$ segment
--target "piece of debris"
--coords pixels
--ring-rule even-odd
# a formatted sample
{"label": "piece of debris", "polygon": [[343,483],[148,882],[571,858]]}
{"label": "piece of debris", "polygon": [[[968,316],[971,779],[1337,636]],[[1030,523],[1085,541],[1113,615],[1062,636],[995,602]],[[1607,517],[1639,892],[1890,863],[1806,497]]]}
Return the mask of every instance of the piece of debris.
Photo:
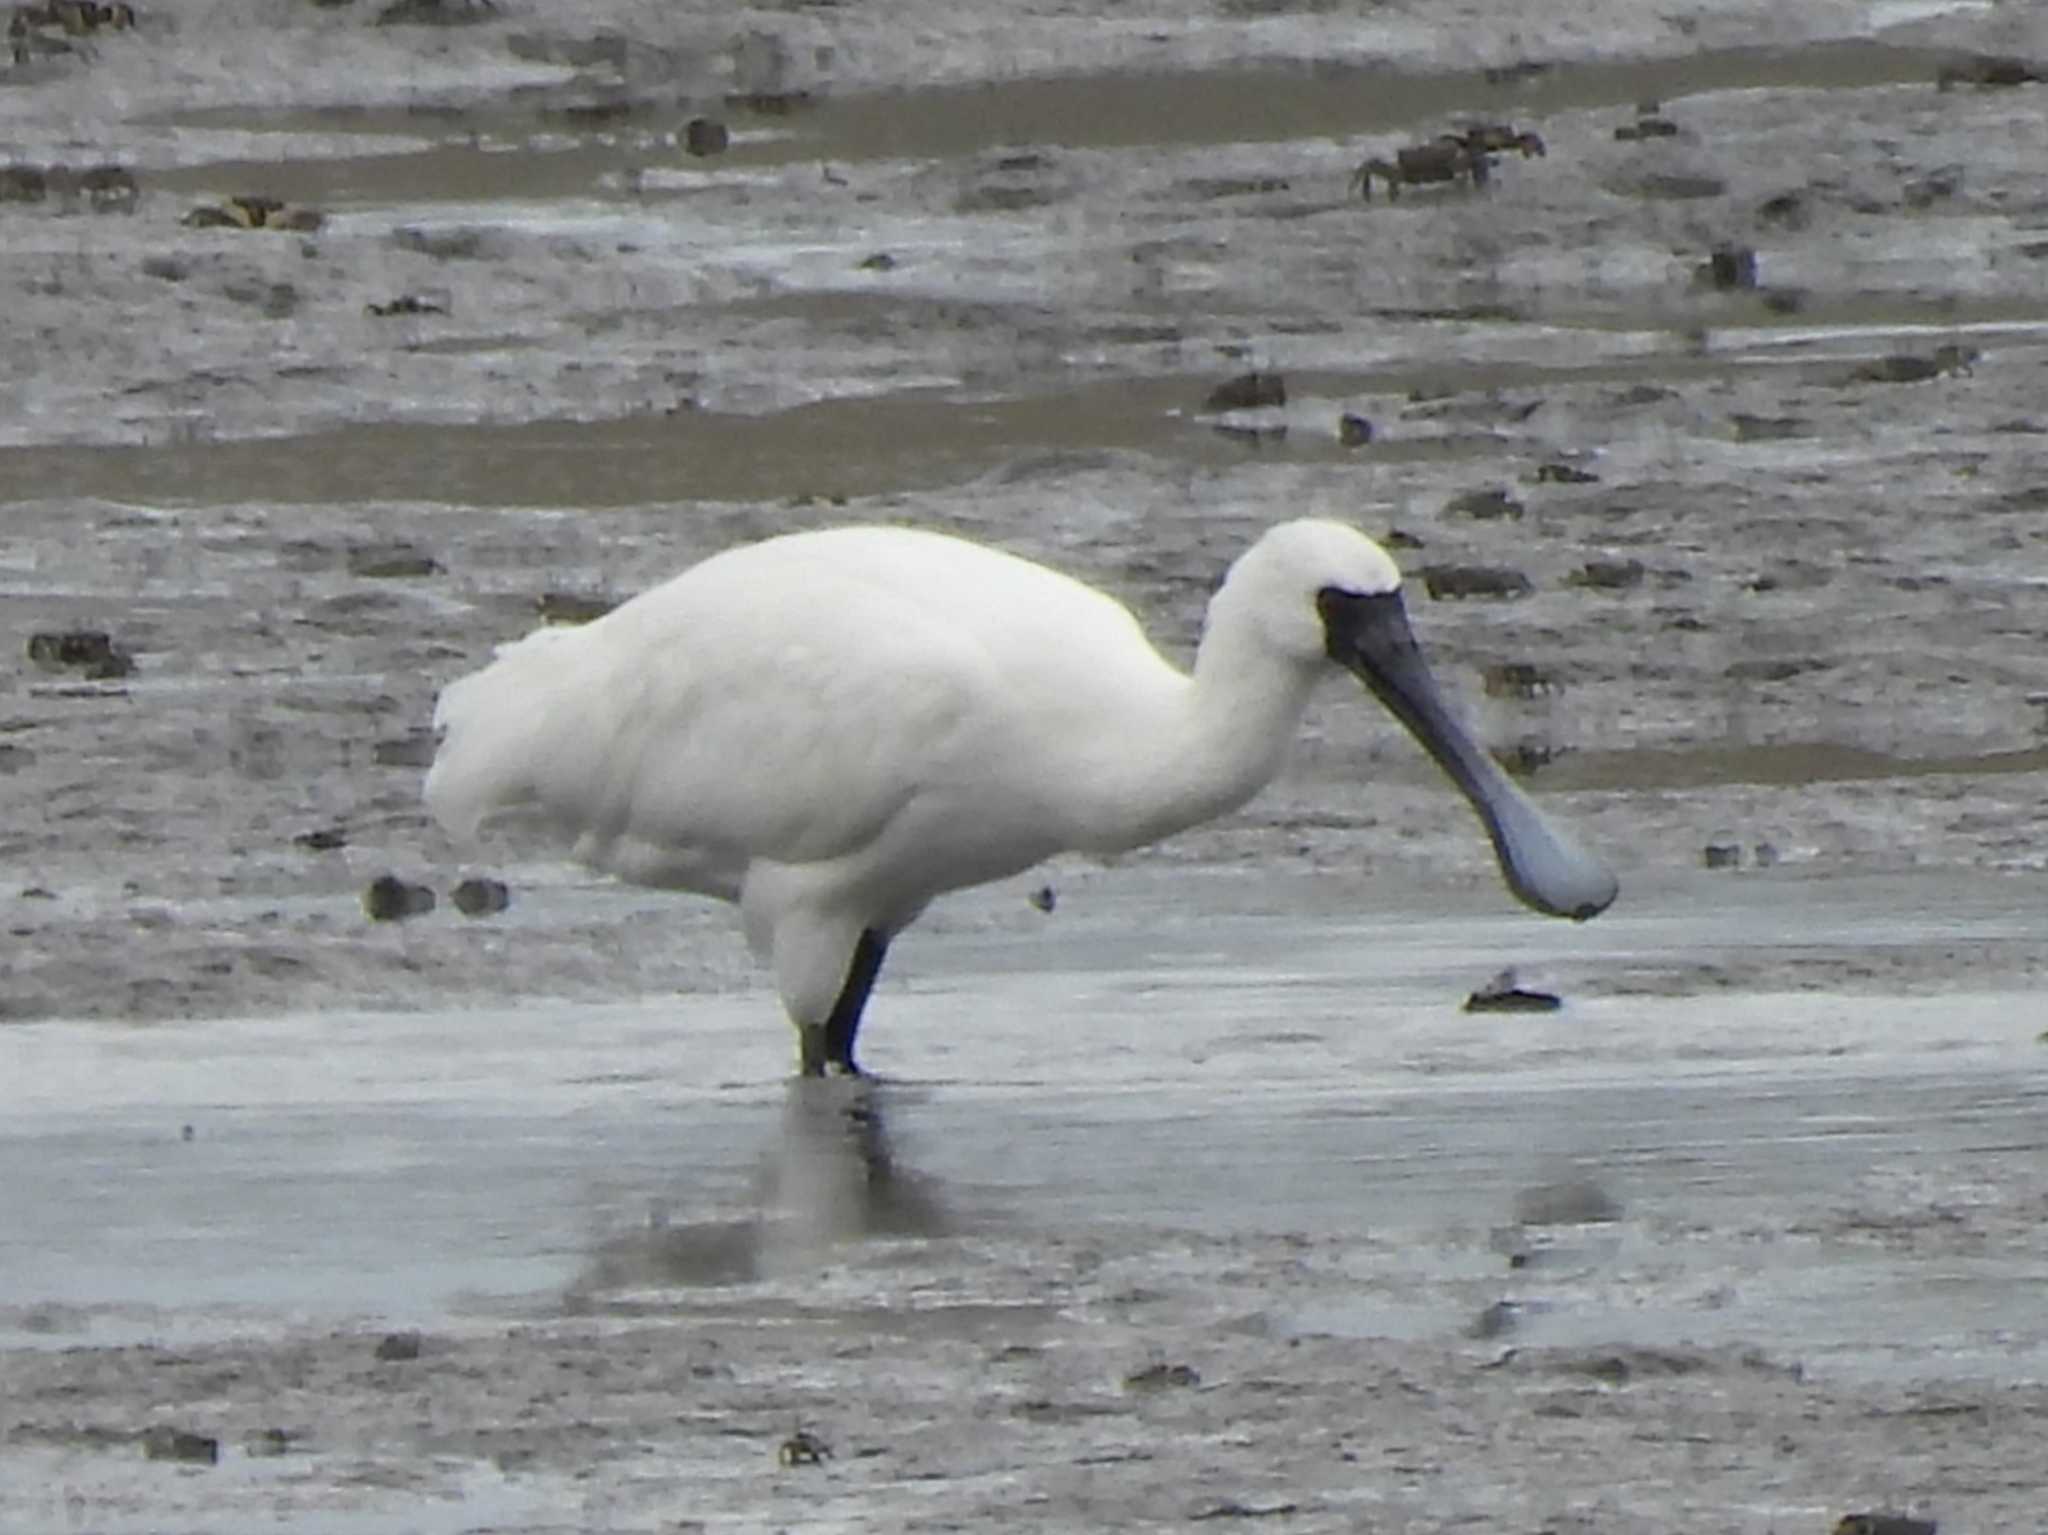
{"label": "piece of debris", "polygon": [[1212,412],[1285,406],[1287,395],[1284,379],[1281,374],[1254,371],[1237,376],[1214,388],[1206,398],[1204,408]]}
{"label": "piece of debris", "polygon": [[451,899],[458,912],[467,917],[478,917],[493,914],[505,910],[510,904],[510,888],[503,882],[489,877],[473,876],[460,881],[451,893]]}
{"label": "piece of debris", "polygon": [[415,1360],[420,1357],[422,1346],[422,1335],[416,1331],[400,1331],[387,1334],[377,1344],[374,1357],[381,1362],[399,1362]]}
{"label": "piece of debris", "polygon": [[1200,1383],[1199,1373],[1187,1364],[1162,1362],[1145,1367],[1126,1376],[1123,1381],[1125,1391],[1142,1392],[1154,1392],[1168,1389],[1197,1387]]}
{"label": "piece of debris", "polygon": [[1056,909],[1057,895],[1052,885],[1046,883],[1030,893],[1029,902],[1035,909],[1044,914],[1050,914]]}
{"label": "piece of debris", "polygon": [[1562,1005],[1561,998],[1555,994],[1521,987],[1517,982],[1517,973],[1512,966],[1499,972],[1493,979],[1467,997],[1462,1010],[1469,1013],[1488,1012],[1545,1012],[1558,1010]]}
{"label": "piece of debris", "polygon": [[1539,466],[1535,474],[1535,482],[1541,484],[1551,483],[1577,485],[1599,483],[1600,477],[1596,474],[1562,461],[1550,461]]}
{"label": "piece of debris", "polygon": [[1338,424],[1338,436],[1340,444],[1347,448],[1355,448],[1370,444],[1374,440],[1375,430],[1372,422],[1364,416],[1347,412],[1340,416]]}
{"label": "piece of debris", "polygon": [[1435,600],[1457,600],[1471,598],[1507,600],[1529,595],[1534,589],[1527,576],[1513,568],[1490,566],[1462,565],[1430,565],[1419,572],[1430,597]]}
{"label": "piece of debris", "polygon": [[213,1437],[160,1425],[145,1430],[140,1438],[146,1458],[153,1460],[170,1460],[197,1464],[216,1465],[219,1459],[219,1441]]}
{"label": "piece of debris", "polygon": [[243,1446],[245,1454],[255,1458],[273,1458],[289,1454],[301,1440],[301,1435],[279,1427],[268,1427],[253,1431],[245,1438]]}
{"label": "piece of debris", "polygon": [[41,668],[52,671],[78,671],[91,680],[108,680],[132,675],[136,667],[132,656],[115,645],[106,631],[82,630],[32,632],[27,644],[27,657]]}
{"label": "piece of debris", "polygon": [[894,270],[898,264],[897,260],[889,251],[874,252],[856,265],[859,270],[886,272]]}
{"label": "piece of debris", "polygon": [[338,826],[299,833],[292,838],[294,845],[312,851],[331,851],[347,847],[349,839],[346,830]]}
{"label": "piece of debris", "polygon": [[362,896],[363,909],[371,921],[398,921],[432,911],[436,903],[434,892],[424,885],[412,884],[387,873],[372,881]]}
{"label": "piece of debris", "polygon": [[449,311],[446,301],[418,294],[403,294],[387,302],[365,304],[365,311],[369,316],[381,318],[404,316],[448,315]]}
{"label": "piece of debris", "polygon": [[799,1426],[779,1444],[777,1454],[779,1463],[786,1468],[804,1465],[820,1465],[833,1457],[832,1449],[821,1437]]}

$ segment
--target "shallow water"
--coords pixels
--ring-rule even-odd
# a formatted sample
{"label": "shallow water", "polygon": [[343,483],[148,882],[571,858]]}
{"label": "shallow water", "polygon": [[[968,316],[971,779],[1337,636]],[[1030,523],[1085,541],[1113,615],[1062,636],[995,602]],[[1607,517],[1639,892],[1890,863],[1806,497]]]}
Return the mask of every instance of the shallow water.
{"label": "shallow water", "polygon": [[[1936,998],[1805,993],[1573,999],[1554,1015],[1466,1015],[1457,999],[1488,972],[1471,958],[1512,940],[1512,921],[1448,916],[1311,921],[1190,913],[1152,927],[1135,900],[1028,967],[974,936],[906,944],[906,979],[878,999],[869,1043],[874,1121],[843,1118],[852,1085],[788,1083],[772,997],[752,992],[625,1006],[243,1020],[154,1027],[34,1025],[9,1030],[0,1183],[13,1191],[0,1249],[0,1310],[16,1343],[191,1339],[283,1325],[428,1326],[552,1312],[646,1232],[647,1279],[776,1282],[765,1252],[791,1230],[821,1253],[872,1234],[873,1162],[918,1190],[930,1217],[909,1234],[1062,1241],[1128,1228],[1359,1244],[1371,1254],[1359,1295],[1279,1307],[1276,1326],[1441,1340],[1471,1322],[1521,1193],[1563,1179],[1595,1182],[1622,1213],[1548,1247],[1516,1289],[1528,1338],[1548,1342],[1732,1341],[1883,1379],[1926,1367],[2024,1381],[2048,1367],[2048,1328],[2028,1298],[2048,1269],[2038,1230],[1926,1252],[1853,1251],[1855,1226],[1961,1231],[2041,1182],[2048,1102],[2022,994],[1953,991]],[[1768,947],[1796,908],[1801,942],[1974,941],[2028,920],[2016,910],[1961,910],[1887,934],[1852,887],[1780,892],[1762,908],[1636,910],[1541,944],[1556,966],[1597,966],[1629,951]],[[918,1258],[938,1281],[978,1288],[972,1240]]]}

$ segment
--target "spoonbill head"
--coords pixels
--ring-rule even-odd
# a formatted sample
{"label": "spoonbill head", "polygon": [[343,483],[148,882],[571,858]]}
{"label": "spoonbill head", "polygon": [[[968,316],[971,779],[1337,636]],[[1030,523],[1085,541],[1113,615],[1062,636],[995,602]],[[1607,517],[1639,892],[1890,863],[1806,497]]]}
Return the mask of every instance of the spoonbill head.
{"label": "spoonbill head", "polygon": [[1599,860],[1551,825],[1480,747],[1442,698],[1407,623],[1397,566],[1378,544],[1343,523],[1307,519],[1274,526],[1236,560],[1212,599],[1191,671],[1165,660],[1124,605],[1047,567],[950,535],[895,527],[850,527],[788,535],[718,553],[581,628],[545,628],[499,649],[492,663],[444,688],[434,716],[442,738],[424,790],[432,814],[460,838],[503,816],[538,821],[585,864],[633,882],[736,902],[751,946],[772,967],[806,1074],[851,1071],[861,1015],[890,943],[938,894],[1018,873],[1062,850],[1111,855],[1161,838],[1242,805],[1279,771],[1316,683],[1348,669],[1416,736],[1478,812],[1511,892],[1539,912],[1585,920],[1614,900],[1617,881]]}

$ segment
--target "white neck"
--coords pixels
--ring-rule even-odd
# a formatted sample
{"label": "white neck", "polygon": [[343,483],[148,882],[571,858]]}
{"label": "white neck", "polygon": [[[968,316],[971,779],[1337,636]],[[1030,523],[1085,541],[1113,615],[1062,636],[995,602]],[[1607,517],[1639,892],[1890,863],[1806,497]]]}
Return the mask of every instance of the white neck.
{"label": "white neck", "polygon": [[1213,606],[1191,675],[1168,673],[1144,697],[1133,699],[1092,778],[1091,811],[1079,845],[1085,851],[1116,852],[1140,846],[1215,817],[1247,802],[1278,773],[1296,736],[1310,696],[1324,669],[1277,652],[1242,610],[1219,600]]}

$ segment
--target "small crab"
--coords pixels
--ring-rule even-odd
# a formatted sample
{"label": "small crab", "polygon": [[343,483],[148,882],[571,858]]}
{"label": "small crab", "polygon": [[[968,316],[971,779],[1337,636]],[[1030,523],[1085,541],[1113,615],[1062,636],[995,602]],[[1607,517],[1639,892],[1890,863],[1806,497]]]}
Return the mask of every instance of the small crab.
{"label": "small crab", "polygon": [[1372,180],[1376,176],[1386,181],[1389,201],[1397,200],[1400,186],[1453,182],[1468,177],[1475,187],[1486,185],[1492,164],[1487,152],[1476,150],[1456,136],[1446,134],[1430,143],[1398,149],[1393,163],[1376,157],[1366,160],[1352,173],[1351,184],[1359,188],[1365,201],[1370,201]]}
{"label": "small crab", "polygon": [[190,211],[182,221],[187,227],[265,229],[304,232],[317,231],[324,223],[324,215],[310,207],[289,205],[274,197],[250,194],[231,196],[219,204],[199,206]]}
{"label": "small crab", "polygon": [[819,1465],[834,1457],[831,1447],[817,1435],[799,1426],[778,1446],[778,1461],[782,1466]]}

